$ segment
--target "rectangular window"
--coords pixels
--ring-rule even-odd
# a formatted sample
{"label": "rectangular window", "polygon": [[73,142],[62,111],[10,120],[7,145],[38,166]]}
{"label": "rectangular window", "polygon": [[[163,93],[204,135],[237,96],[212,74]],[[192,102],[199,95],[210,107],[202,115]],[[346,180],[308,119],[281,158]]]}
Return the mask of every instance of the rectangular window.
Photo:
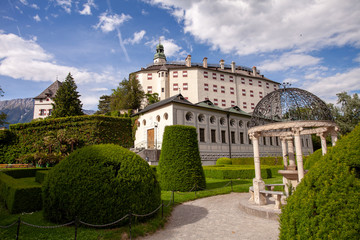
{"label": "rectangular window", "polygon": [[183,90],[188,90],[188,83],[183,83]]}
{"label": "rectangular window", "polygon": [[217,78],[216,73],[211,74],[213,75],[213,79],[216,80]]}
{"label": "rectangular window", "polygon": [[225,108],[226,104],[226,100],[223,99],[222,102],[222,106],[224,106]]}
{"label": "rectangular window", "polygon": [[225,87],[223,86],[221,86],[221,93],[225,93]]}
{"label": "rectangular window", "polygon": [[174,83],[173,85],[173,89],[174,91],[178,91],[179,88],[177,83]]}
{"label": "rectangular window", "polygon": [[139,74],[136,74],[136,80],[139,80]]}
{"label": "rectangular window", "polygon": [[230,82],[234,82],[234,77],[232,76],[230,76],[229,79]]}
{"label": "rectangular window", "polygon": [[210,99],[206,97],[205,100],[209,100]]}
{"label": "rectangular window", "polygon": [[254,109],[255,108],[255,104],[253,103],[251,103],[251,109]]}
{"label": "rectangular window", "polygon": [[254,97],[254,93],[253,90],[250,90],[250,97]]}
{"label": "rectangular window", "polygon": [[161,75],[159,71],[158,75],[159,79]]}
{"label": "rectangular window", "polygon": [[147,93],[150,93],[151,95],[152,91],[152,86],[148,86],[147,89]]}
{"label": "rectangular window", "polygon": [[273,145],[273,141],[272,137],[269,137],[271,147]]}
{"label": "rectangular window", "polygon": [[263,137],[263,145],[266,145],[266,137]]}
{"label": "rectangular window", "polygon": [[252,143],[252,141],[250,137],[248,139],[250,146]]}
{"label": "rectangular window", "polygon": [[259,98],[263,98],[263,93],[261,92],[259,92]]}
{"label": "rectangular window", "polygon": [[43,102],[43,99],[40,99],[40,102]]}
{"label": "rectangular window", "polygon": [[188,97],[185,97],[186,100],[188,100]]}
{"label": "rectangular window", "polygon": [[231,107],[234,107],[235,105],[235,101],[231,101]]}
{"label": "rectangular window", "polygon": [[304,147],[304,142],[302,138],[301,141],[302,147]]}
{"label": "rectangular window", "polygon": [[213,85],[213,91],[216,92],[217,92],[217,85]]}
{"label": "rectangular window", "polygon": [[164,88],[160,89],[163,91],[161,92],[164,92]]}
{"label": "rectangular window", "polygon": [[234,144],[235,144],[235,132],[233,131],[231,131],[231,143]]}
{"label": "rectangular window", "polygon": [[266,88],[269,89],[269,83],[266,83]]}
{"label": "rectangular window", "polygon": [[211,129],[211,141],[212,143],[216,143],[216,130],[215,129]]}
{"label": "rectangular window", "polygon": [[206,71],[204,71],[204,78],[208,78],[208,72]]}
{"label": "rectangular window", "polygon": [[187,71],[183,71],[183,77],[187,77],[188,75]]}
{"label": "rectangular window", "polygon": [[247,103],[245,102],[243,102],[243,108],[246,109],[247,107]]}
{"label": "rectangular window", "polygon": [[152,80],[152,73],[148,73],[147,76],[147,80]]}
{"label": "rectangular window", "polygon": [[218,105],[218,99],[214,99],[214,105]]}
{"label": "rectangular window", "polygon": [[46,110],[44,109],[40,109],[39,114],[41,116],[45,115],[46,114]]}
{"label": "rectangular window", "polygon": [[227,131],[223,130],[221,132],[221,137],[222,143],[226,143],[226,132]]}
{"label": "rectangular window", "polygon": [[253,85],[253,80],[251,79],[249,79],[249,85]]}
{"label": "rectangular window", "polygon": [[245,84],[245,79],[243,78],[241,78],[241,83],[244,84]]}
{"label": "rectangular window", "polygon": [[306,147],[309,147],[309,142],[307,138],[306,141]]}
{"label": "rectangular window", "polygon": [[274,90],[277,90],[277,86],[278,85],[274,84]]}
{"label": "rectangular window", "polygon": [[234,95],[234,88],[232,87],[230,87],[230,94]]}
{"label": "rectangular window", "polygon": [[244,89],[242,89],[242,96],[246,96],[246,90]]}
{"label": "rectangular window", "polygon": [[204,128],[200,128],[199,131],[200,142],[205,142],[205,129]]}
{"label": "rectangular window", "polygon": [[277,137],[275,137],[276,145],[279,146],[279,138]]}
{"label": "rectangular window", "polygon": [[161,76],[164,77],[164,72],[161,72]]}
{"label": "rectangular window", "polygon": [[173,73],[173,77],[176,78],[178,77],[178,71],[174,71]]}
{"label": "rectangular window", "polygon": [[222,73],[220,76],[220,80],[223,81],[224,81],[224,75]]}
{"label": "rectangular window", "polygon": [[52,113],[52,109],[48,109],[48,114],[50,117]]}
{"label": "rectangular window", "polygon": [[244,144],[244,133],[242,132],[240,132],[240,144]]}
{"label": "rectangular window", "polygon": [[258,81],[258,86],[261,87],[262,87],[262,82],[260,81]]}
{"label": "rectangular window", "polygon": [[209,91],[209,87],[208,84],[205,83],[204,85],[204,89],[205,91]]}

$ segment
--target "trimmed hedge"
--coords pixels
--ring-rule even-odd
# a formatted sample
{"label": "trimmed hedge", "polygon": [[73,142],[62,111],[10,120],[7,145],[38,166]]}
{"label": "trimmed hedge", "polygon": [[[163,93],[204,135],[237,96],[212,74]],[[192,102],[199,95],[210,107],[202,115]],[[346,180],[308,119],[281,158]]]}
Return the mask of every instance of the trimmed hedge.
{"label": "trimmed hedge", "polygon": [[[16,213],[37,211],[42,209],[42,202],[41,185],[33,180],[35,180],[34,176],[38,169],[30,169],[36,171],[27,171],[28,169],[18,169],[14,170],[5,170],[0,172],[0,199],[4,202],[10,213],[14,214]],[[12,175],[18,178],[15,178],[10,175]],[[28,176],[32,174],[32,176]]]}
{"label": "trimmed hedge", "polygon": [[[50,147],[52,152],[60,152],[66,154],[71,152],[73,147],[75,149],[87,145],[110,143],[114,143],[129,149],[133,144],[131,118],[124,118],[94,115],[86,116],[77,116],[61,118],[51,118],[39,121],[35,121],[30,123],[10,125],[10,130],[0,134],[0,163],[14,163],[17,158],[23,155],[40,151],[47,153]],[[55,140],[59,143],[54,146],[49,147],[46,143],[45,137]],[[69,143],[64,144],[65,141]]]}
{"label": "trimmed hedge", "polygon": [[[309,169],[313,166],[314,166],[316,162],[320,160],[323,156],[322,153],[322,149],[318,149],[310,155],[305,157],[304,160],[304,169]],[[332,149],[332,147],[327,147],[327,152],[329,153]]]}
{"label": "trimmed hedge", "polygon": [[[275,166],[276,165],[283,165],[283,161],[282,157],[261,157],[260,159],[261,165]],[[254,165],[254,159],[253,157],[250,157],[246,158],[232,158],[232,165]]]}
{"label": "trimmed hedge", "polygon": [[36,172],[35,181],[41,184],[43,183],[49,172],[50,171],[38,171]]}
{"label": "trimmed hedge", "polygon": [[161,202],[161,191],[154,172],[147,163],[140,157],[134,153],[122,147],[112,144],[97,145],[87,146],[75,151],[50,170],[43,184],[43,195],[44,217],[52,222],[61,223],[68,222],[74,220],[76,216],[84,222],[95,224],[104,224],[112,222],[124,216],[130,212],[138,214],[146,214],[151,212],[159,206]]}
{"label": "trimmed hedge", "polygon": [[299,185],[293,195],[289,197],[287,203],[282,212],[280,219],[280,239],[359,239],[360,233],[360,128],[359,124],[351,133],[339,140],[332,150],[322,157],[312,166]]}
{"label": "trimmed hedge", "polygon": [[187,191],[192,190],[195,184],[197,189],[206,189],[206,182],[204,172],[202,167],[198,144],[196,128],[191,126],[174,125],[172,126],[166,126],[163,138],[162,150],[161,153],[159,163],[157,170],[159,177],[159,179],[162,190]]}
{"label": "trimmed hedge", "polygon": [[222,157],[222,158],[217,159],[216,164],[217,165],[232,165],[232,159],[226,157]]}
{"label": "trimmed hedge", "polygon": [[[253,179],[255,176],[255,171],[253,166],[247,166],[239,167],[223,165],[217,165],[215,166],[205,166],[203,167],[205,175],[208,178],[223,179]],[[265,179],[273,177],[278,175],[277,171],[284,168],[278,167],[276,167],[262,166],[261,171],[261,176]]]}

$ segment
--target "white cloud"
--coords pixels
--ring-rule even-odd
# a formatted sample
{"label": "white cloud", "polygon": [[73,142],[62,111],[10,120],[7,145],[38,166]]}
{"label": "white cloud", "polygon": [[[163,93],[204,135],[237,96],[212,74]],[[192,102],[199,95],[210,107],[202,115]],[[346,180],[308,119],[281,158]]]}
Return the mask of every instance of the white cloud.
{"label": "white cloud", "polygon": [[71,12],[72,0],[56,0],[57,5],[58,5],[63,8],[66,12],[70,14]]}
{"label": "white cloud", "polygon": [[28,4],[27,0],[20,0],[20,2],[24,5],[28,5]]}
{"label": "white cloud", "polygon": [[141,12],[142,16],[143,14],[144,16],[149,14],[146,10],[142,9]]}
{"label": "white cloud", "polygon": [[96,29],[100,28],[104,33],[110,32],[114,30],[118,27],[123,23],[131,19],[131,17],[130,15],[126,15],[122,13],[121,15],[115,14],[111,15],[111,14],[107,12],[103,12],[99,17],[99,21],[97,25],[93,27],[97,28]]}
{"label": "white cloud", "polygon": [[359,79],[360,73],[360,68],[353,68],[346,72],[336,74],[332,76],[322,77],[318,75],[314,79],[309,78],[307,81],[303,82],[302,87],[303,88],[313,93],[321,98],[327,102],[331,102],[335,103],[337,98],[336,94],[340,92],[345,91],[349,93],[360,92],[360,83]]}
{"label": "white cloud", "polygon": [[38,10],[39,9],[41,8],[37,7],[39,6],[35,4],[31,4],[30,7],[31,7]]}
{"label": "white cloud", "polygon": [[353,61],[358,62],[360,63],[360,55],[359,53],[355,59],[353,59]]}
{"label": "white cloud", "polygon": [[[121,76],[120,72],[111,68],[104,70],[101,72],[93,72],[86,69],[82,69],[74,67],[57,64],[54,56],[43,49],[36,41],[36,36],[29,40],[24,39],[14,34],[7,34],[0,31],[0,75],[10,77],[15,79],[19,79],[37,82],[44,82],[53,81],[57,75],[59,80],[63,80],[70,71],[79,87],[79,91],[82,96],[81,100],[85,99],[84,108],[88,109],[92,109],[96,108],[95,101],[94,99],[90,101],[91,98],[99,97],[103,92],[107,90],[105,87],[112,86],[118,82],[119,76]],[[97,92],[91,92],[90,89],[97,89]],[[98,87],[100,82],[101,88]]]}
{"label": "white cloud", "polygon": [[84,9],[78,12],[82,15],[92,15],[91,8],[92,7],[96,7],[96,6],[93,0],[88,0],[87,3],[83,4]]}
{"label": "white cloud", "polygon": [[2,16],[3,19],[6,19],[10,21],[17,21],[13,18],[8,16]]}
{"label": "white cloud", "polygon": [[141,32],[135,32],[133,38],[126,39],[124,40],[124,44],[130,44],[132,45],[140,43],[140,42],[143,38],[146,33],[146,31],[144,30],[139,31]]}
{"label": "white cloud", "polygon": [[[175,39],[165,39],[164,35],[160,37],[161,43],[164,47],[164,50],[166,57],[174,57],[179,60],[182,59],[182,61],[185,56],[186,58],[187,53],[186,51],[182,49],[182,47],[176,44],[174,40]],[[159,41],[158,39],[154,39],[150,41],[145,43],[146,45],[150,46],[152,50],[155,49],[156,45],[160,42]]]}
{"label": "white cloud", "polygon": [[103,91],[107,91],[110,89],[106,88],[93,88],[88,90],[95,92]]}
{"label": "white cloud", "polygon": [[271,52],[275,50],[296,50],[307,51],[330,46],[342,46],[348,44],[360,47],[360,30],[359,25],[360,1],[356,0],[339,1],[335,0],[321,0],[317,1],[309,0],[298,1],[276,0],[265,0],[261,1],[241,0],[236,1],[224,0],[201,0],[197,1],[159,0],[147,0],[147,2],[165,9],[184,25],[184,32],[192,34],[199,42],[209,44],[214,49],[219,49],[225,53],[235,53],[242,55],[266,52]]}
{"label": "white cloud", "polygon": [[38,14],[33,17],[33,18],[36,22],[40,22],[41,20],[41,19]]}
{"label": "white cloud", "polygon": [[321,60],[320,58],[312,57],[312,56],[300,53],[285,53],[278,58],[279,59],[273,60],[267,60],[260,64],[259,68],[264,71],[275,71],[286,70],[292,67],[300,67],[298,68],[313,66],[318,65]]}

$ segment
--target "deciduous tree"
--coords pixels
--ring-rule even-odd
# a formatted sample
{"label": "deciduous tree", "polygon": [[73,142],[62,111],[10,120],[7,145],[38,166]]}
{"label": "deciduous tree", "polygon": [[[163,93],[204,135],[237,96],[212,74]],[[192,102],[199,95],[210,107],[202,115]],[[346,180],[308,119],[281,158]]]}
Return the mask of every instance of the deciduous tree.
{"label": "deciduous tree", "polygon": [[[0,113],[0,126],[5,125],[3,124],[7,124],[6,120],[7,116],[5,113],[1,112]],[[3,97],[4,92],[0,86],[0,97]]]}

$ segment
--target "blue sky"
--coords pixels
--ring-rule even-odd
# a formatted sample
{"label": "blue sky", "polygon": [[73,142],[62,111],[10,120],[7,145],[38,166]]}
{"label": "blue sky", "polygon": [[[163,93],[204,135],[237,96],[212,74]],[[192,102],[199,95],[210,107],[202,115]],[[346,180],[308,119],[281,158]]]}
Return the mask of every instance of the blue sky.
{"label": "blue sky", "polygon": [[63,81],[69,72],[73,74],[85,109],[96,109],[100,95],[110,94],[123,78],[152,62],[156,44],[160,37],[169,61],[184,60],[188,54],[192,55],[192,62],[201,62],[204,57],[208,58],[209,63],[218,63],[223,58],[227,64],[234,60],[237,65],[256,66],[266,77],[279,82],[290,82],[292,86],[305,89],[317,95],[327,102],[336,102],[336,93],[346,91],[351,94],[360,92],[360,1],[356,0],[305,0],[301,1],[279,0],[265,0],[261,1],[245,0],[182,0],[127,0],[0,0],[0,86],[6,93],[0,100],[35,97],[57,79]]}

